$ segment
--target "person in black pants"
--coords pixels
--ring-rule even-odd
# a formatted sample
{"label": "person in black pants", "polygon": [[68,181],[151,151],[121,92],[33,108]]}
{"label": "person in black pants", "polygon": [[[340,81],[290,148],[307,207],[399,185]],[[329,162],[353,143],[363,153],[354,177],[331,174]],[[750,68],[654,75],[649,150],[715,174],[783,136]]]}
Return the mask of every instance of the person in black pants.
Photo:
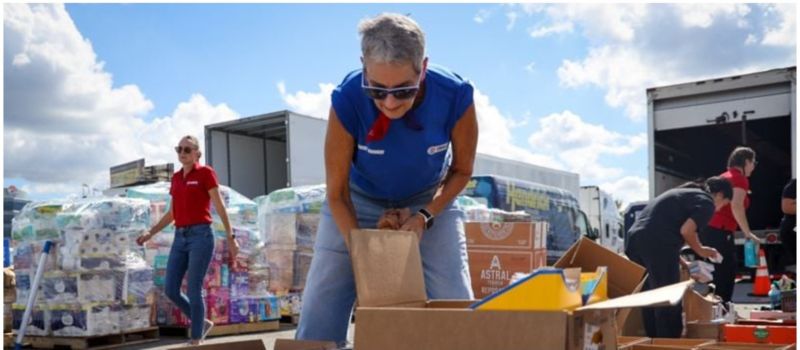
{"label": "person in black pants", "polygon": [[[648,275],[643,290],[650,290],[679,282],[680,278],[679,268],[681,248],[687,243],[702,258],[720,258],[717,250],[700,244],[697,232],[707,224],[714,212],[729,202],[732,196],[732,188],[729,182],[719,177],[713,177],[702,183],[689,183],[665,192],[648,203],[642,211],[630,230],[629,242],[626,254],[630,259],[646,268]],[[682,307],[678,305],[673,307],[649,308],[642,308],[643,321],[648,337],[677,338],[682,334]]]}
{"label": "person in black pants", "polygon": [[792,179],[784,188],[781,203],[781,207],[784,214],[780,227],[780,236],[783,248],[782,255],[782,265],[785,268],[796,264],[796,183],[796,179]]}
{"label": "person in black pants", "polygon": [[717,249],[723,258],[722,262],[715,265],[713,275],[716,294],[726,303],[730,302],[732,298],[735,284],[736,270],[738,265],[737,250],[734,240],[734,233],[739,229],[744,233],[744,237],[760,244],[762,240],[751,231],[746,213],[750,203],[749,195],[750,191],[749,179],[757,164],[755,152],[751,148],[745,147],[737,147],[730,155],[728,161],[728,170],[719,176],[730,182],[733,189],[733,196],[730,203],[716,211],[706,227],[699,235],[702,244]]}

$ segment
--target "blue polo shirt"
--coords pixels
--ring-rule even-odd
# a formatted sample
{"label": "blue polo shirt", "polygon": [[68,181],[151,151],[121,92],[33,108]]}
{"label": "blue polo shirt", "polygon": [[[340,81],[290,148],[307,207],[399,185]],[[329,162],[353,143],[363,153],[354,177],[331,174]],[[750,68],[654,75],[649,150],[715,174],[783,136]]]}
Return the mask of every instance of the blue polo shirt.
{"label": "blue polo shirt", "polygon": [[423,102],[400,119],[392,121],[390,129],[381,141],[366,142],[367,134],[380,113],[373,101],[362,90],[362,70],[356,70],[347,75],[343,81],[331,94],[332,105],[340,121],[357,143],[350,171],[350,181],[371,197],[393,201],[400,201],[438,185],[446,174],[450,161],[450,150],[451,132],[456,123],[473,102],[473,87],[469,82],[445,68],[428,64],[425,85],[425,94]]}

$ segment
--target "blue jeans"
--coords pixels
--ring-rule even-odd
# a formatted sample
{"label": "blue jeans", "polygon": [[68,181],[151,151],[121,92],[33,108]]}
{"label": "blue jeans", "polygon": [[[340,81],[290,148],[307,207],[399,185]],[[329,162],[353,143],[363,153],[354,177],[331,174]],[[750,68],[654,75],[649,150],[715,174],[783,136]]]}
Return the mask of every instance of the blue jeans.
{"label": "blue jeans", "polygon": [[[175,234],[168,261],[165,279],[165,294],[191,320],[191,335],[194,340],[200,339],[202,335],[206,309],[202,293],[203,281],[214,252],[214,237],[210,225],[206,224],[201,224],[176,229]],[[187,288],[188,295],[181,294],[181,286],[183,278],[187,273],[188,269]]]}
{"label": "blue jeans", "polygon": [[[340,344],[345,343],[351,314],[356,297],[355,283],[349,253],[326,201],[322,208],[313,258],[307,278],[299,324],[296,335],[296,339],[334,341]],[[434,226],[424,232],[420,246],[427,295],[429,299],[473,299],[467,258],[466,241],[463,227],[464,213],[451,203],[435,218]],[[432,189],[403,201],[394,202],[372,199],[351,185],[351,196],[360,228],[375,228],[378,220],[386,209],[408,207],[414,212],[428,204],[432,199],[436,189]]]}

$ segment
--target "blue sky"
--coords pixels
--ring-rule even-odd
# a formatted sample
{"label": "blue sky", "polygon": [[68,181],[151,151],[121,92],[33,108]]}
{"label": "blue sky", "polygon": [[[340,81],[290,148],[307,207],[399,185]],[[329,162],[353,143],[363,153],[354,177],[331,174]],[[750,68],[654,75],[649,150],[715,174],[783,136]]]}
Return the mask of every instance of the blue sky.
{"label": "blue sky", "polygon": [[469,4],[101,4],[35,5],[4,5],[4,182],[27,190],[35,200],[79,193],[82,182],[98,188],[107,187],[109,166],[144,157],[152,164],[175,161],[169,146],[187,132],[201,135],[205,124],[286,109],[325,118],[330,90],[351,70],[359,67],[360,50],[356,26],[361,19],[383,12],[409,13],[425,30],[430,61],[450,68],[474,82],[481,133],[479,151],[579,173],[582,185],[599,185],[625,201],[647,198],[645,88],[794,65],[796,60],[796,10],[794,5],[692,4],[671,5]]}

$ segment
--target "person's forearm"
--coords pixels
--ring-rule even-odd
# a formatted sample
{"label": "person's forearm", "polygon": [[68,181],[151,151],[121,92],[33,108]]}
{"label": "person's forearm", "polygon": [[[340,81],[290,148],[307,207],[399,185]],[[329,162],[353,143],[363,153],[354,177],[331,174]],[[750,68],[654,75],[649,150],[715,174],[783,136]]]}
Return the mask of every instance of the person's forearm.
{"label": "person's forearm", "polygon": [[425,208],[435,216],[437,215],[451,202],[461,193],[471,179],[471,174],[455,171],[450,171],[430,203]]}
{"label": "person's forearm", "polygon": [[227,235],[228,240],[229,239],[233,238],[232,226],[231,226],[227,212],[223,206],[223,210],[218,210],[217,212],[223,223],[224,228]]}
{"label": "person's forearm", "polygon": [[154,235],[161,231],[173,221],[172,211],[170,210],[162,216],[162,218],[158,221],[156,225],[151,228],[149,232],[152,235]]}
{"label": "person's forearm", "polygon": [[354,207],[350,199],[349,195],[341,195],[343,196],[331,197],[328,198],[328,204],[335,222],[349,250],[349,246],[350,232],[354,229],[358,229],[358,224],[355,213]]}
{"label": "person's forearm", "polygon": [[745,212],[743,205],[737,205],[733,202],[731,205],[733,215],[741,230],[746,233],[750,233],[751,231]]}
{"label": "person's forearm", "polygon": [[702,245],[699,240],[697,232],[689,232],[691,233],[682,234],[684,240],[690,247],[694,252],[703,257]]}

